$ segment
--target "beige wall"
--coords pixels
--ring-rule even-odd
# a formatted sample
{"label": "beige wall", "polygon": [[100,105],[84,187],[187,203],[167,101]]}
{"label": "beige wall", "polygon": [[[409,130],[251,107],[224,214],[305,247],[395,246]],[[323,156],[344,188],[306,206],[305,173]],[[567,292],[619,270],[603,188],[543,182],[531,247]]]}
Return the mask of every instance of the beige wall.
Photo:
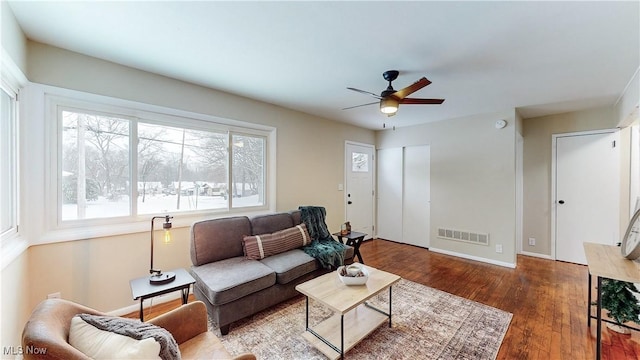
{"label": "beige wall", "polygon": [[[129,279],[146,275],[150,265],[150,237],[149,232],[133,234],[32,246],[27,250],[30,273],[30,306],[32,307],[52,293],[61,292],[63,298],[72,300],[105,311],[111,311],[132,304]],[[169,269],[190,266],[188,228],[172,229],[173,242],[168,245],[156,245],[154,249],[154,265],[163,269]],[[156,239],[161,235],[159,230]]]}
{"label": "beige wall", "polygon": [[[552,135],[557,134],[592,130],[616,128],[617,122],[616,114],[613,108],[608,107],[541,117],[525,119],[523,128],[524,144],[524,198],[523,251],[551,257],[551,169]],[[621,153],[628,149],[628,137],[626,132],[621,134]],[[536,238],[536,246],[529,246],[527,240],[530,237]],[[628,156],[623,155],[621,160],[628,161]],[[628,165],[623,164],[622,169],[628,169]],[[623,172],[622,179],[626,179]],[[621,194],[623,200],[625,194]]]}
{"label": "beige wall", "polygon": [[[515,143],[516,115],[514,110],[496,114],[486,114],[377,132],[377,148],[388,148],[426,144],[430,145],[431,153],[431,235],[430,239],[431,249],[487,260],[504,265],[515,265]],[[469,231],[490,233],[490,246],[477,245],[441,239],[437,237],[437,227],[445,227]],[[503,129],[495,129],[495,122],[500,119],[507,120],[508,126]],[[495,244],[502,244],[503,254],[496,253]]]}
{"label": "beige wall", "polygon": [[32,278],[32,273],[29,268],[27,252],[24,252],[1,270],[0,282],[1,286],[0,295],[0,349],[11,346],[16,347],[20,346],[20,338],[23,326],[32,309],[29,303],[29,291]]}
{"label": "beige wall", "polygon": [[[329,228],[337,229],[344,220],[343,193],[337,190],[337,185],[344,182],[344,145],[347,140],[370,144],[374,144],[376,134],[372,131],[305,114],[249,99],[182,82],[34,42],[28,42],[27,78],[33,82],[220,117],[277,127],[277,211],[291,210],[301,205],[321,205],[327,208]],[[105,311],[111,311],[136,304],[131,297],[129,280],[147,274],[149,263],[149,232],[138,233],[32,246],[2,272],[2,300],[2,345],[18,347],[20,333],[31,310],[50,293],[61,292],[62,297]],[[44,132],[35,128],[44,128],[44,117],[36,115],[28,141],[29,151],[24,151],[23,163],[37,164],[38,168],[29,170],[30,193],[25,195],[29,203],[24,211],[32,211],[29,223],[24,222],[23,227],[44,227],[39,215],[51,216],[35,199],[46,194],[43,159],[50,150],[45,148]],[[179,227],[173,231],[174,243],[169,247],[156,247],[155,264],[164,269],[190,266],[188,235],[188,227]],[[25,229],[32,243],[37,243],[39,231]],[[11,316],[5,316],[5,311],[14,311]]]}

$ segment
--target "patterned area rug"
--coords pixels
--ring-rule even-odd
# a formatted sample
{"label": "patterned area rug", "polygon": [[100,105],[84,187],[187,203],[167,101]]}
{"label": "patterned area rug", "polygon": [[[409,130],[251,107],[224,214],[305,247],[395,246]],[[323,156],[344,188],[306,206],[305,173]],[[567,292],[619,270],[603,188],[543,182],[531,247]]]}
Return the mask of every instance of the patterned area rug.
{"label": "patterned area rug", "polygon": [[[512,317],[510,313],[456,296],[403,279],[392,288],[392,329],[385,323],[347,353],[349,359],[495,359]],[[243,320],[232,324],[230,333],[220,338],[230,353],[252,352],[260,359],[327,359],[324,355],[311,346],[301,335],[304,331],[305,317],[305,297],[297,297]],[[314,325],[331,316],[333,312],[310,300],[310,326]],[[370,302],[381,309],[388,309],[388,292],[384,292]],[[220,336],[219,329],[212,330]]]}

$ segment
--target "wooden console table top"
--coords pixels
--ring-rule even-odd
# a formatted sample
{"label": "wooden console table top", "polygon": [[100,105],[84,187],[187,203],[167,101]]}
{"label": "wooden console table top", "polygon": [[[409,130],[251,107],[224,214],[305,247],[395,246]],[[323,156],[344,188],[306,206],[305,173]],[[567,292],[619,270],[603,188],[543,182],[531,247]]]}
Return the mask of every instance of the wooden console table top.
{"label": "wooden console table top", "polygon": [[640,263],[627,259],[622,256],[620,247],[612,245],[599,244],[595,243],[583,243],[589,271],[591,275],[597,276],[610,279],[619,280],[636,283],[640,283]]}

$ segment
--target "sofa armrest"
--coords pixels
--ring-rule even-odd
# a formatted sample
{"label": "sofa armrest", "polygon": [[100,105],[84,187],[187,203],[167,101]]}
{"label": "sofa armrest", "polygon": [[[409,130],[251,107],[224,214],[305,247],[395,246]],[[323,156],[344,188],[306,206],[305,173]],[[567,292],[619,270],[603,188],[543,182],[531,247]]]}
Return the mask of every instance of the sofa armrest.
{"label": "sofa armrest", "polygon": [[194,301],[150,320],[148,322],[161,327],[167,330],[171,333],[178,344],[181,344],[202,333],[208,331],[208,321],[206,308],[204,303],[200,301]]}

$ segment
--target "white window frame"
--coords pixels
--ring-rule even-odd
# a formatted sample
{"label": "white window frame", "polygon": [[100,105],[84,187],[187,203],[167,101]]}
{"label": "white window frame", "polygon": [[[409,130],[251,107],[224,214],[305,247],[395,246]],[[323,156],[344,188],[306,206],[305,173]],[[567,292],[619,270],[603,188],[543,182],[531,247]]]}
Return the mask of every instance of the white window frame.
{"label": "white window frame", "polygon": [[[59,190],[60,183],[61,135],[58,113],[58,107],[81,109],[96,113],[105,113],[140,122],[198,130],[227,132],[230,138],[236,134],[264,137],[266,141],[264,161],[265,165],[264,185],[265,189],[264,204],[260,206],[232,208],[230,196],[228,208],[173,212],[174,227],[189,226],[194,220],[244,214],[248,215],[275,211],[275,165],[276,129],[268,126],[168,108],[47,86],[43,86],[44,90],[45,123],[47,138],[46,149],[56,149],[49,152],[48,167],[45,181],[48,189],[57,189],[48,193],[45,200],[45,206],[50,210],[45,233],[38,243],[45,243],[86,238],[88,233],[93,237],[148,231],[148,221],[154,214],[137,214],[137,204],[134,197],[130,197],[131,215],[121,217],[62,221]],[[131,139],[130,155],[130,174],[137,174],[137,139]],[[131,193],[137,192],[137,187],[131,186]],[[137,137],[137,128],[133,132]]]}
{"label": "white window frame", "polygon": [[[21,190],[21,148],[20,135],[21,131],[20,108],[21,106],[19,101],[21,90],[29,82],[20,69],[13,61],[4,48],[2,46],[0,60],[0,85],[2,89],[15,99],[12,129],[14,141],[12,145],[13,149],[12,155],[13,197],[14,205],[11,211],[13,212],[14,226],[0,235],[0,269],[4,269],[7,266],[23,252],[27,249],[28,244],[22,233],[21,225],[21,203],[22,199]],[[0,161],[5,160],[0,157]]]}
{"label": "white window frame", "polygon": [[11,190],[12,203],[11,210],[12,223],[10,228],[0,234],[0,238],[3,244],[18,236],[19,212],[19,199],[18,184],[19,180],[18,165],[18,109],[19,105],[17,99],[18,93],[6,81],[2,80],[0,88],[5,93],[12,99],[13,104],[11,117],[8,125],[9,129],[9,149],[8,153],[0,152],[0,160],[4,163],[9,163],[10,171],[6,174],[0,174],[2,177],[7,177],[11,185]]}

